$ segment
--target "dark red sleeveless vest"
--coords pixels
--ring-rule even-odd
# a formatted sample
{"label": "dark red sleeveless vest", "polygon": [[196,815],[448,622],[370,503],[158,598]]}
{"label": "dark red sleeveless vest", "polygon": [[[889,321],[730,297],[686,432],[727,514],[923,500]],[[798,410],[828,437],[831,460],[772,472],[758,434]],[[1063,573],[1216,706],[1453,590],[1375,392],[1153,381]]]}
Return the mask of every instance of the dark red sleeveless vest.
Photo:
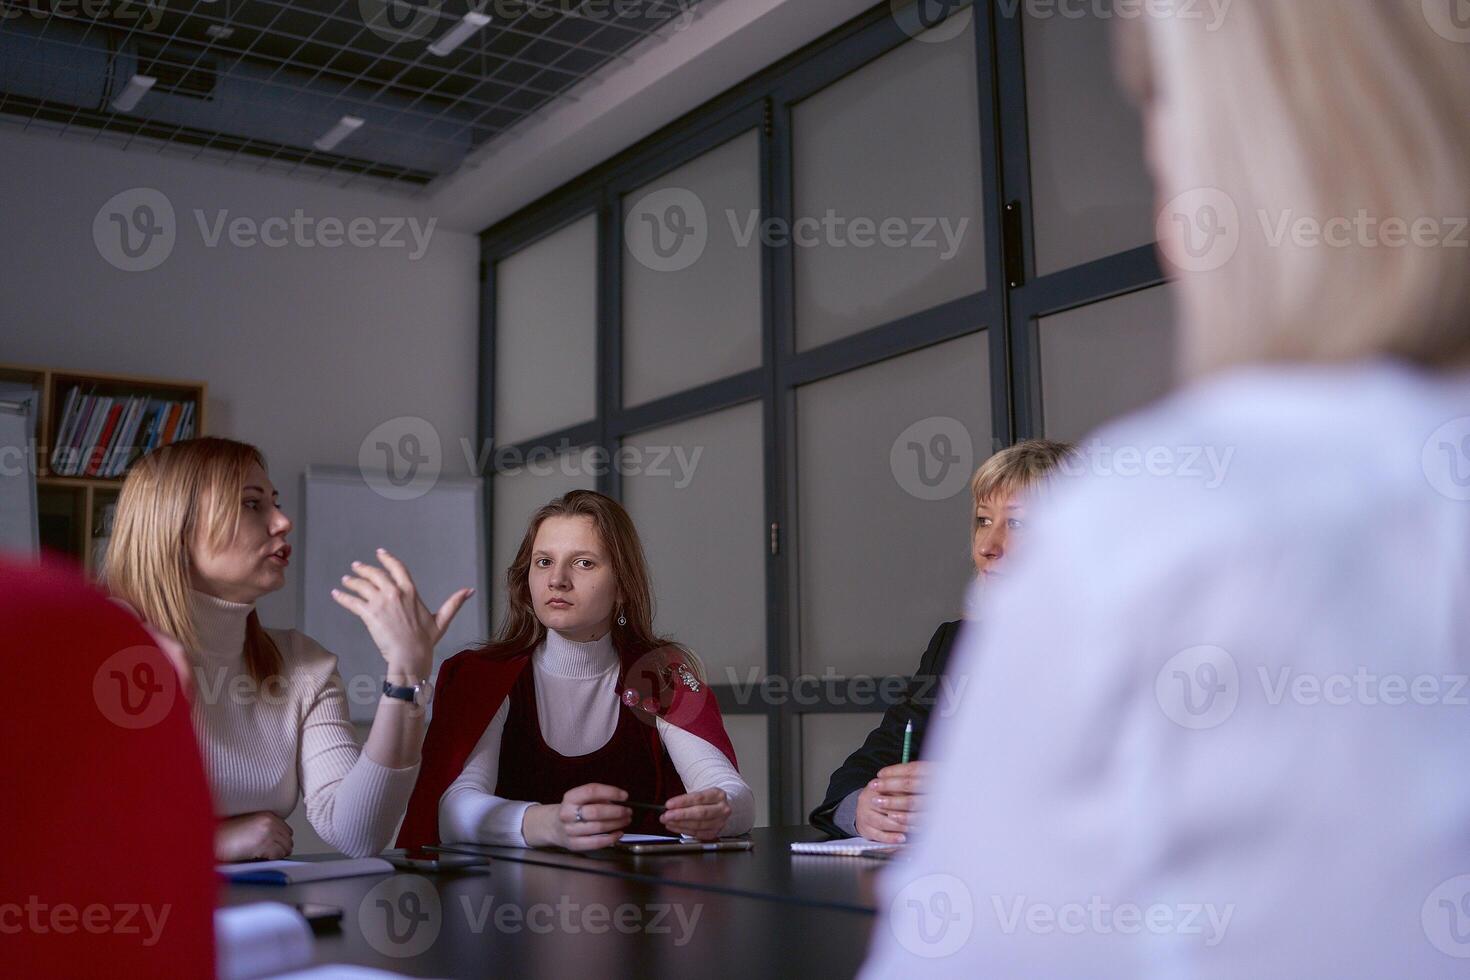
{"label": "dark red sleeveless vest", "polygon": [[[632,708],[620,704],[615,732],[602,747],[581,756],[563,756],[546,743],[539,720],[533,670],[523,670],[510,692],[508,715],[501,744],[496,795],[505,798],[546,804],[559,802],[568,790],[589,783],[602,783],[626,790],[631,801],[661,803],[686,791],[651,719],[640,719]],[[668,833],[654,813],[636,810],[628,833]],[[609,698],[619,697],[615,689],[608,689]]]}

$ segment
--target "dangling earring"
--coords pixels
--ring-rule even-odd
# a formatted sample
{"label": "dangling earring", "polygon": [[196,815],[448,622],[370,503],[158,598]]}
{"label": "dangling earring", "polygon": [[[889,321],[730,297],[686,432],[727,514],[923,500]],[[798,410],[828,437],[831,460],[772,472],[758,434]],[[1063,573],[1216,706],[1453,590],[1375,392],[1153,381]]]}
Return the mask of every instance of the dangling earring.
{"label": "dangling earring", "polygon": [[617,619],[617,624],[620,626],[627,626],[627,620],[625,615],[620,609],[619,615]]}

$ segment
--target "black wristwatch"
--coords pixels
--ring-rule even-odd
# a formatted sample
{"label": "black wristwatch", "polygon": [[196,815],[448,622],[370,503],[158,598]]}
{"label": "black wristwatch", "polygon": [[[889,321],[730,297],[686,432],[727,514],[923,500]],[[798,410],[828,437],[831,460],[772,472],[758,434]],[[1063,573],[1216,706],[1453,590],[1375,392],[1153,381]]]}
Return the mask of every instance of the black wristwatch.
{"label": "black wristwatch", "polygon": [[421,707],[427,707],[432,695],[432,688],[428,680],[422,680],[412,686],[398,686],[385,679],[381,693],[388,697],[416,704]]}

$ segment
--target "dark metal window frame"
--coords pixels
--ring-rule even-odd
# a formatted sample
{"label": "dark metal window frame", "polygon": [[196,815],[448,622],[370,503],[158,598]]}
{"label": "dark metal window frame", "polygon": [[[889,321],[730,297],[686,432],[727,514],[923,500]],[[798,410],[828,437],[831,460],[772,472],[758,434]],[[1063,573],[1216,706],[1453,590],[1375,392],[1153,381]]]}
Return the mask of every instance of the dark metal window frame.
{"label": "dark metal window frame", "polygon": [[[796,394],[801,386],[987,329],[994,445],[1043,434],[1038,323],[1040,318],[1165,282],[1151,245],[1041,277],[1036,276],[1021,18],[1006,17],[991,0],[976,0],[974,18],[980,121],[985,249],[986,289],[803,352],[795,348],[793,247],[761,247],[762,361],[760,367],[633,407],[622,406],[622,197],[754,128],[759,134],[761,214],[790,222],[793,217],[792,107],[910,40],[884,2],[482,233],[479,438],[494,433],[495,319],[495,263],[590,214],[598,215],[596,418],[520,442],[513,447],[522,453],[597,446],[615,454],[625,436],[755,401],[762,403],[766,524],[779,528],[780,548],[766,563],[766,670],[771,676],[794,678],[799,671],[796,475]],[[714,685],[724,711],[766,715],[771,819],[780,823],[803,822],[801,715],[881,710],[846,703],[824,684],[809,704],[737,699],[730,685]],[[621,476],[612,468],[598,479],[598,490],[621,498]],[[493,492],[486,492],[486,528],[493,527]]]}

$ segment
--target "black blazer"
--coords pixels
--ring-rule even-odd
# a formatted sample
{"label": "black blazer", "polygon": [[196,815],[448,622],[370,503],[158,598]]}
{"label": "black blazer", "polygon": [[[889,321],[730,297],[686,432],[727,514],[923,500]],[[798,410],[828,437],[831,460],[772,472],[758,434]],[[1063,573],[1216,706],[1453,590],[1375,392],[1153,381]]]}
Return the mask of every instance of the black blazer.
{"label": "black blazer", "polygon": [[938,696],[938,680],[943,673],[962,621],[942,623],[933,635],[903,699],[889,708],[877,727],[867,737],[863,744],[832,774],[824,802],[811,813],[809,818],[812,825],[834,837],[848,837],[833,821],[833,815],[844,799],[854,790],[861,790],[883,767],[900,763],[905,726],[911,719],[914,725],[912,751],[914,758],[919,758],[930,712]]}

